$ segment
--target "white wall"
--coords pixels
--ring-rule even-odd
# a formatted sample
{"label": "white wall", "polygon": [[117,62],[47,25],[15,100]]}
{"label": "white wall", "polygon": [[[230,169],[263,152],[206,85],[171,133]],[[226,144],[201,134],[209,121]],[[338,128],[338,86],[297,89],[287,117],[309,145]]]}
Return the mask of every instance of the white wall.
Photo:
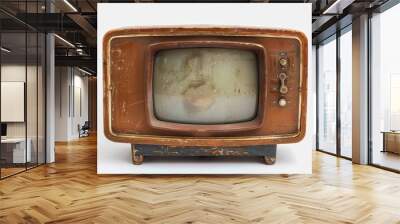
{"label": "white wall", "polygon": [[[83,125],[84,122],[88,120],[88,78],[81,72],[75,68],[69,67],[56,67],[55,88],[55,141],[70,141],[79,137],[78,128],[78,124]],[[79,105],[81,105],[81,112],[80,114]]]}
{"label": "white wall", "polygon": [[68,90],[70,82],[69,69],[68,67],[56,67],[55,70],[55,141],[68,141],[68,132],[69,102],[68,104],[69,99]]}
{"label": "white wall", "polygon": [[[1,81],[10,82],[26,82],[26,71],[28,75],[29,87],[36,86],[36,81],[30,77],[31,73],[36,75],[36,66],[29,66],[25,67],[25,64],[5,64],[1,66]],[[25,137],[25,122],[7,122],[7,133],[8,137]],[[34,107],[35,112],[37,105],[36,98],[36,88],[27,88],[27,106]],[[36,113],[32,113],[32,108],[27,111],[27,119],[29,123],[28,125],[28,129],[32,128],[36,130],[36,123],[37,117]],[[28,130],[28,137],[30,137],[29,134],[34,132]],[[7,108],[1,108],[1,110],[7,110]],[[24,108],[21,109],[24,110]],[[35,135],[36,137],[36,131]]]}
{"label": "white wall", "polygon": [[[7,137],[12,138],[24,138],[25,136],[30,140],[32,152],[32,158],[35,158],[33,161],[36,162],[36,153],[40,153],[38,157],[40,163],[44,163],[44,153],[45,147],[44,137],[45,133],[44,128],[45,123],[44,118],[44,84],[43,80],[44,76],[41,66],[31,65],[25,66],[25,63],[9,63],[1,65],[1,82],[24,82],[26,86],[26,108],[25,104],[19,109],[24,115],[26,111],[26,120],[21,122],[7,122]],[[1,110],[12,110],[12,108],[1,108]],[[2,96],[3,98],[8,96]]]}
{"label": "white wall", "polygon": [[3,108],[1,111],[1,122],[24,122],[25,119],[24,116],[25,90],[25,82],[9,82],[1,81],[1,108]]}
{"label": "white wall", "polygon": [[71,99],[75,99],[73,100],[75,101],[70,104],[75,106],[72,108],[71,125],[71,133],[72,138],[78,138],[79,136],[77,125],[83,125],[85,121],[88,121],[88,78],[86,75],[84,78],[80,72],[77,74],[75,69],[74,74],[74,82],[73,84],[74,86],[72,94],[74,94]]}
{"label": "white wall", "polygon": [[[21,65],[22,64],[5,64],[1,66],[1,81],[4,82],[25,82],[26,69],[25,64]],[[24,137],[25,135],[25,127],[24,122],[8,122],[8,136],[11,137]],[[9,109],[7,108],[1,108],[1,111]],[[21,108],[24,114],[24,108],[25,107]],[[28,66],[28,70],[32,69]],[[7,96],[1,96],[3,97],[1,98],[5,97]]]}
{"label": "white wall", "polygon": [[308,85],[309,85],[309,89],[311,89],[310,93],[311,95],[311,112],[309,112],[309,117],[308,117],[311,121],[312,139],[313,149],[316,150],[316,143],[317,139],[316,134],[316,115],[317,117],[316,110],[316,99],[317,101],[316,84],[317,86],[316,79],[317,72],[316,69],[316,47],[314,44],[312,47],[311,58],[311,60],[309,64],[311,68],[311,72]]}
{"label": "white wall", "polygon": [[[21,65],[17,64],[7,64],[1,66],[1,81],[16,81],[25,82],[25,77],[26,73],[25,68],[25,64]],[[12,123],[7,123],[7,137],[25,137],[25,123],[23,122],[10,122]],[[1,108],[2,110],[7,108]]]}

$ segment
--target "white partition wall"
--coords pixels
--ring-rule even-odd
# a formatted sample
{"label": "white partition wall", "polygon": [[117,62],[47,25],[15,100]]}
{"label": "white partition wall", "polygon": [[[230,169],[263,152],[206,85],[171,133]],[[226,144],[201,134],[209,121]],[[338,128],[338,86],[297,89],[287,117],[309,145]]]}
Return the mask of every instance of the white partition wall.
{"label": "white partition wall", "polygon": [[[6,117],[0,119],[2,124],[6,126],[6,131],[3,135],[0,146],[1,156],[0,164],[1,174],[1,178],[26,170],[26,162],[31,161],[32,158],[27,159],[27,155],[32,153],[26,153],[33,148],[26,147],[32,143],[27,139],[26,106],[25,94],[27,96],[26,89],[27,73],[28,67],[27,63],[26,38],[26,32],[1,32],[1,44],[11,51],[7,52],[2,51],[1,59],[0,63],[1,67],[0,85],[2,102],[0,106],[1,115]],[[14,100],[16,101],[14,105]]]}
{"label": "white partition wall", "polygon": [[[46,144],[45,140],[46,134],[45,128],[46,124],[45,101],[46,83],[45,85],[46,70],[44,69],[46,62],[45,44],[46,45],[45,35],[39,31],[19,23],[16,23],[12,30],[8,30],[4,27],[0,27],[0,42],[1,48],[0,67],[0,91],[1,97],[0,112],[0,119],[2,126],[2,137],[0,147],[0,178],[4,178],[37,166],[44,163],[46,159]],[[19,7],[29,13],[34,13],[39,10],[44,10],[41,6],[43,2],[39,0],[31,3],[29,8],[26,1],[19,1]],[[0,12],[0,17],[12,21],[16,19],[11,16]]]}

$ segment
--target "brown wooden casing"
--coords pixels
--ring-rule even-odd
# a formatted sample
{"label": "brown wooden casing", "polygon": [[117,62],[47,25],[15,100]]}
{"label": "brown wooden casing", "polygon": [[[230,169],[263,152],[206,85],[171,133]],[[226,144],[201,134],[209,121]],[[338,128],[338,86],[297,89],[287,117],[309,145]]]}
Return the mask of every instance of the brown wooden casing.
{"label": "brown wooden casing", "polygon": [[[114,30],[107,33],[103,40],[104,101],[104,129],[106,137],[113,141],[140,144],[154,144],[176,146],[240,146],[291,143],[297,142],[304,138],[306,127],[307,87],[308,57],[308,42],[304,34],[296,31],[253,28],[223,27],[188,27],[174,28],[165,27],[161,28],[137,28]],[[236,124],[210,125],[188,125],[161,123],[152,115],[151,81],[152,69],[152,59],[156,51],[161,49],[179,47],[194,47],[192,46],[241,48],[254,50],[258,54],[260,72],[258,113],[255,120]],[[284,96],[288,102],[287,107],[280,107],[277,102],[280,97],[278,74],[282,71],[279,62],[283,52],[290,63],[285,71],[288,75],[287,84],[289,91]]]}

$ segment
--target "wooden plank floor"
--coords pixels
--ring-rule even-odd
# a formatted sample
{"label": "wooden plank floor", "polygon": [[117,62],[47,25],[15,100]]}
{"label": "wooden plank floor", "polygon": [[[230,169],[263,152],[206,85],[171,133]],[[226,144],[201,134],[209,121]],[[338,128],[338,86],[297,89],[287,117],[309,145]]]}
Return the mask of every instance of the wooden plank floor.
{"label": "wooden plank floor", "polygon": [[173,223],[375,223],[400,223],[400,175],[368,166],[352,165],[349,161],[336,158],[322,153],[314,152],[314,175],[212,176],[139,176],[125,175],[101,176],[96,174],[96,139],[92,137],[67,144],[57,144],[56,157],[57,163],[40,167],[7,179],[0,181],[0,223]]}

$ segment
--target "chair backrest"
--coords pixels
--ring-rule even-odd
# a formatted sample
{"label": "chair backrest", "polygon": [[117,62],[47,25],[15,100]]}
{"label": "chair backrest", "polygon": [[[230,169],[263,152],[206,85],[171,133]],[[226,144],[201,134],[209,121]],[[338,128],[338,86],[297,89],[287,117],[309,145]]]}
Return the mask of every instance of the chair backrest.
{"label": "chair backrest", "polygon": [[90,124],[89,121],[85,121],[84,125],[81,127],[84,128],[89,129],[90,128]]}

